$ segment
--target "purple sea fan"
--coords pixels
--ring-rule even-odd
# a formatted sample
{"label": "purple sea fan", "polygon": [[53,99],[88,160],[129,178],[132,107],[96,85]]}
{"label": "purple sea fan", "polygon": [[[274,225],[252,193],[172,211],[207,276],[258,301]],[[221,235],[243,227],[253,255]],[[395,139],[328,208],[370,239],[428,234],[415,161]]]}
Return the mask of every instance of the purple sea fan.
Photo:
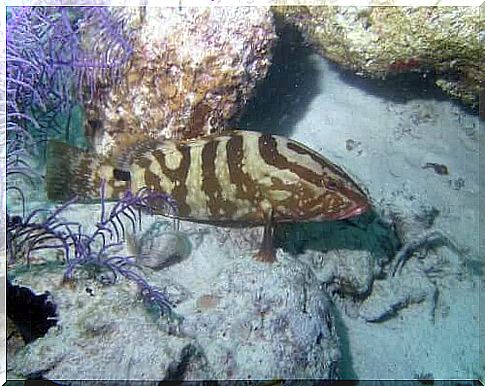
{"label": "purple sea fan", "polygon": [[[110,83],[118,81],[118,77],[131,56],[131,44],[123,30],[123,25],[104,7],[8,7],[6,32],[7,86],[7,121],[11,128],[19,127],[29,132],[34,139],[44,141],[49,138],[60,136],[69,139],[72,109],[90,98],[98,91],[96,87],[98,78],[109,79]],[[92,42],[88,45],[83,39],[87,26],[94,25],[100,33],[96,36],[92,36]],[[16,130],[8,133],[11,138],[20,140],[16,135]],[[97,49],[101,41],[105,51]]]}
{"label": "purple sea fan", "polygon": [[111,273],[111,277],[104,277],[105,283],[114,284],[120,275],[136,284],[145,304],[156,308],[162,314],[168,313],[174,305],[161,288],[151,286],[143,276],[140,268],[136,265],[134,256],[124,256],[112,255],[111,251],[123,243],[126,221],[131,225],[134,232],[141,224],[141,210],[147,211],[162,210],[168,213],[177,214],[176,203],[167,195],[144,188],[134,194],[129,191],[108,211],[105,203],[104,182],[101,186],[101,208],[100,219],[96,224],[96,228],[91,234],[84,232],[83,227],[77,222],[64,220],[61,215],[66,209],[78,200],[75,196],[53,211],[42,209],[35,210],[28,215],[16,216],[7,216],[7,252],[10,264],[16,262],[20,256],[24,256],[29,264],[32,251],[51,249],[60,250],[64,252],[67,265],[64,275],[64,282],[69,282],[73,280],[73,272],[80,267],[92,267]]}
{"label": "purple sea fan", "polygon": [[25,210],[22,208],[22,216],[11,216],[7,213],[6,242],[8,259],[9,263],[13,263],[21,257],[24,257],[29,265],[32,251],[51,249],[63,250],[67,261],[70,257],[70,249],[75,238],[76,231],[79,232],[80,228],[79,223],[65,220],[59,216],[69,206],[75,202],[75,197],[57,208],[52,212],[46,209],[39,209],[32,211],[29,215],[25,216]]}
{"label": "purple sea fan", "polygon": [[[60,44],[54,35],[60,30],[66,32],[58,15],[51,9],[44,7],[9,7],[8,11],[6,35],[7,73],[7,121],[20,127],[29,132],[31,136],[40,139],[46,139],[49,130],[57,129],[55,115],[66,112],[72,103],[69,97],[69,79],[72,75],[72,71],[69,67],[63,68],[59,67],[53,55],[65,55],[66,47],[62,50],[62,46],[68,46],[67,41]],[[69,46],[71,52],[76,51],[76,43],[70,34],[65,34],[64,40],[71,39]],[[59,49],[58,54],[53,50],[54,45]]]}
{"label": "purple sea fan", "polygon": [[[113,79],[127,63],[132,52],[131,44],[124,30],[123,21],[116,18],[114,12],[110,12],[107,7],[37,7],[9,7],[10,16],[7,21],[7,80],[18,86],[10,88],[14,100],[27,101],[29,106],[39,103],[41,108],[45,106],[45,101],[53,97],[57,99],[60,108],[67,106],[69,99],[82,100],[84,94],[79,94],[87,85],[90,90],[95,86],[93,79],[101,70],[103,75]],[[90,26],[95,27],[98,33],[89,39],[83,37]]]}
{"label": "purple sea fan", "polygon": [[126,66],[130,59],[133,52],[133,43],[129,34],[126,29],[124,20],[116,10],[112,10],[108,7],[87,7],[83,8],[83,19],[81,20],[79,29],[82,31],[82,37],[80,45],[83,49],[84,56],[84,60],[79,67],[78,78],[81,87],[84,83],[89,86],[91,100],[93,96],[102,97],[96,88],[101,87],[105,87],[119,82]]}
{"label": "purple sea fan", "polygon": [[90,237],[88,243],[90,244],[98,238],[102,238],[103,245],[106,245],[108,241],[119,243],[124,239],[125,233],[125,227],[122,219],[128,220],[131,223],[133,231],[136,231],[136,225],[141,226],[141,211],[153,212],[155,210],[164,212],[168,214],[176,214],[177,210],[176,202],[168,195],[151,190],[147,188],[142,188],[135,194],[128,190],[124,194],[116,203],[108,213],[106,209],[105,186],[105,182],[103,181],[100,188],[101,208],[100,220],[96,225],[96,230]]}
{"label": "purple sea fan", "polygon": [[68,260],[68,265],[64,275],[64,282],[72,282],[75,269],[82,266],[87,267],[92,267],[110,272],[113,277],[104,279],[109,283],[115,283],[119,275],[131,281],[136,283],[145,303],[156,306],[161,313],[166,313],[174,306],[169,300],[164,291],[159,288],[151,286],[137,270],[141,269],[135,263],[135,256],[114,256],[109,253],[112,249],[121,245],[125,234],[125,225],[123,220],[128,221],[134,232],[141,224],[141,210],[147,211],[162,210],[167,213],[177,214],[177,205],[170,196],[145,188],[134,194],[128,191],[121,198],[108,212],[106,208],[104,181],[101,185],[101,208],[100,219],[96,224],[96,228],[92,234],[86,234],[80,231],[72,236],[75,257]]}
{"label": "purple sea fan", "polygon": [[[115,18],[110,16],[106,7],[8,7],[6,25],[6,121],[6,171],[7,193],[14,192],[20,196],[22,207],[22,216],[8,216],[8,237],[11,242],[10,255],[16,254],[14,245],[26,246],[27,236],[39,235],[28,242],[39,246],[41,229],[54,237],[62,236],[51,229],[52,224],[43,224],[36,211],[25,217],[25,196],[19,184],[21,179],[31,180],[40,176],[32,167],[32,157],[38,158],[44,143],[47,139],[60,136],[69,140],[72,123],[72,112],[76,106],[81,106],[84,99],[89,99],[96,90],[96,77],[103,76],[115,82],[123,67],[128,61],[131,53],[131,46],[123,31],[123,25]],[[93,38],[102,40],[110,57],[116,57],[116,60],[108,60],[107,54],[95,49],[88,50],[83,41],[83,28],[94,24],[104,34]],[[29,258],[31,248],[26,251]]]}

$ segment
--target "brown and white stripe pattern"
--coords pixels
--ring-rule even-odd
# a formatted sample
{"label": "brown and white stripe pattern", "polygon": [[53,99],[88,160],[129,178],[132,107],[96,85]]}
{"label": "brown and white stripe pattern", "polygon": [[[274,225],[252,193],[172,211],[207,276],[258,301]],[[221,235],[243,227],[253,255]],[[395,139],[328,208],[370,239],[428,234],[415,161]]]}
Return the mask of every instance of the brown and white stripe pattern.
{"label": "brown and white stripe pattern", "polygon": [[298,143],[279,136],[246,131],[232,131],[222,135],[215,135],[188,141],[166,141],[139,148],[130,155],[131,164],[129,169],[132,191],[145,186],[170,194],[179,204],[179,217],[195,221],[260,225],[270,221],[279,222],[314,221],[347,217],[358,213],[360,208],[367,207],[367,198],[347,174],[314,151]]}

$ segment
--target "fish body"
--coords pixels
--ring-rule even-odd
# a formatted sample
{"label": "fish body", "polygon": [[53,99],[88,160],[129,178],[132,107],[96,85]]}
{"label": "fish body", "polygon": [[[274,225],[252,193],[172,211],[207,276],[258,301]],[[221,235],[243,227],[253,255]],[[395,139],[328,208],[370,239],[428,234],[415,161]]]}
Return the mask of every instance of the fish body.
{"label": "fish body", "polygon": [[[281,136],[248,131],[234,130],[221,134],[183,141],[143,139],[109,157],[102,158],[87,152],[83,152],[58,142],[50,141],[48,148],[48,162],[46,176],[48,198],[56,200],[64,199],[73,193],[88,198],[98,198],[100,182],[105,179],[106,198],[117,199],[127,188],[134,192],[145,187],[170,195],[177,203],[177,217],[186,220],[228,226],[251,226],[290,222],[336,220],[357,216],[371,207],[365,194],[346,172],[318,153],[300,143]],[[268,229],[268,238],[273,233]]]}
{"label": "fish body", "polygon": [[[98,158],[93,154],[74,151],[61,143],[52,143],[50,149],[51,155],[60,145],[64,163],[47,166],[48,198],[59,199],[59,189],[66,198],[69,192],[91,198],[97,198],[101,178],[106,181],[106,198],[115,199],[128,188],[135,192],[144,186],[170,195],[178,204],[178,217],[187,220],[220,224],[265,225],[271,217],[273,223],[333,220],[355,216],[365,211],[369,206],[366,195],[344,171],[316,152],[297,142],[280,136],[247,131],[234,130],[228,133],[183,141],[171,141],[145,140],[129,148],[118,158]],[[61,185],[55,181],[59,175],[63,181]],[[62,173],[61,168],[69,168],[68,173]],[[50,158],[55,161],[58,155]]]}

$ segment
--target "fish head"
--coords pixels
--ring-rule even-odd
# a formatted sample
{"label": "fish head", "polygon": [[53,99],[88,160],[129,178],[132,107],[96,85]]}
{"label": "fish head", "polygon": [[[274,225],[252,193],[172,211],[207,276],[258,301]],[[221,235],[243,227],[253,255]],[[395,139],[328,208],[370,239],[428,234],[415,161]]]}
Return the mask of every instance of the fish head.
{"label": "fish head", "polygon": [[317,213],[315,212],[317,221],[324,220],[340,220],[358,216],[366,212],[371,209],[371,204],[364,191],[344,172],[339,168],[335,167],[334,172],[328,174],[322,179],[321,186],[321,192],[318,199]]}

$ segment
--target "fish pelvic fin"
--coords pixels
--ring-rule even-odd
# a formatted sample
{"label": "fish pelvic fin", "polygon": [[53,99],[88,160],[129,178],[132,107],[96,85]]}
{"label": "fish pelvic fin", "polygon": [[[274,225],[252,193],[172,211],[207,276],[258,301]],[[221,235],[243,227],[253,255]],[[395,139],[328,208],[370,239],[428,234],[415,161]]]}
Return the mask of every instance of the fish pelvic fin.
{"label": "fish pelvic fin", "polygon": [[49,140],[47,147],[47,158],[45,179],[45,183],[48,199],[55,201],[64,201],[74,196],[78,196],[81,201],[86,201],[99,199],[101,183],[104,181],[105,195],[105,199],[112,199],[117,198],[130,187],[130,183],[129,172],[121,171],[112,166],[111,158],[100,156],[94,153],[88,152],[59,141],[53,140]]}

